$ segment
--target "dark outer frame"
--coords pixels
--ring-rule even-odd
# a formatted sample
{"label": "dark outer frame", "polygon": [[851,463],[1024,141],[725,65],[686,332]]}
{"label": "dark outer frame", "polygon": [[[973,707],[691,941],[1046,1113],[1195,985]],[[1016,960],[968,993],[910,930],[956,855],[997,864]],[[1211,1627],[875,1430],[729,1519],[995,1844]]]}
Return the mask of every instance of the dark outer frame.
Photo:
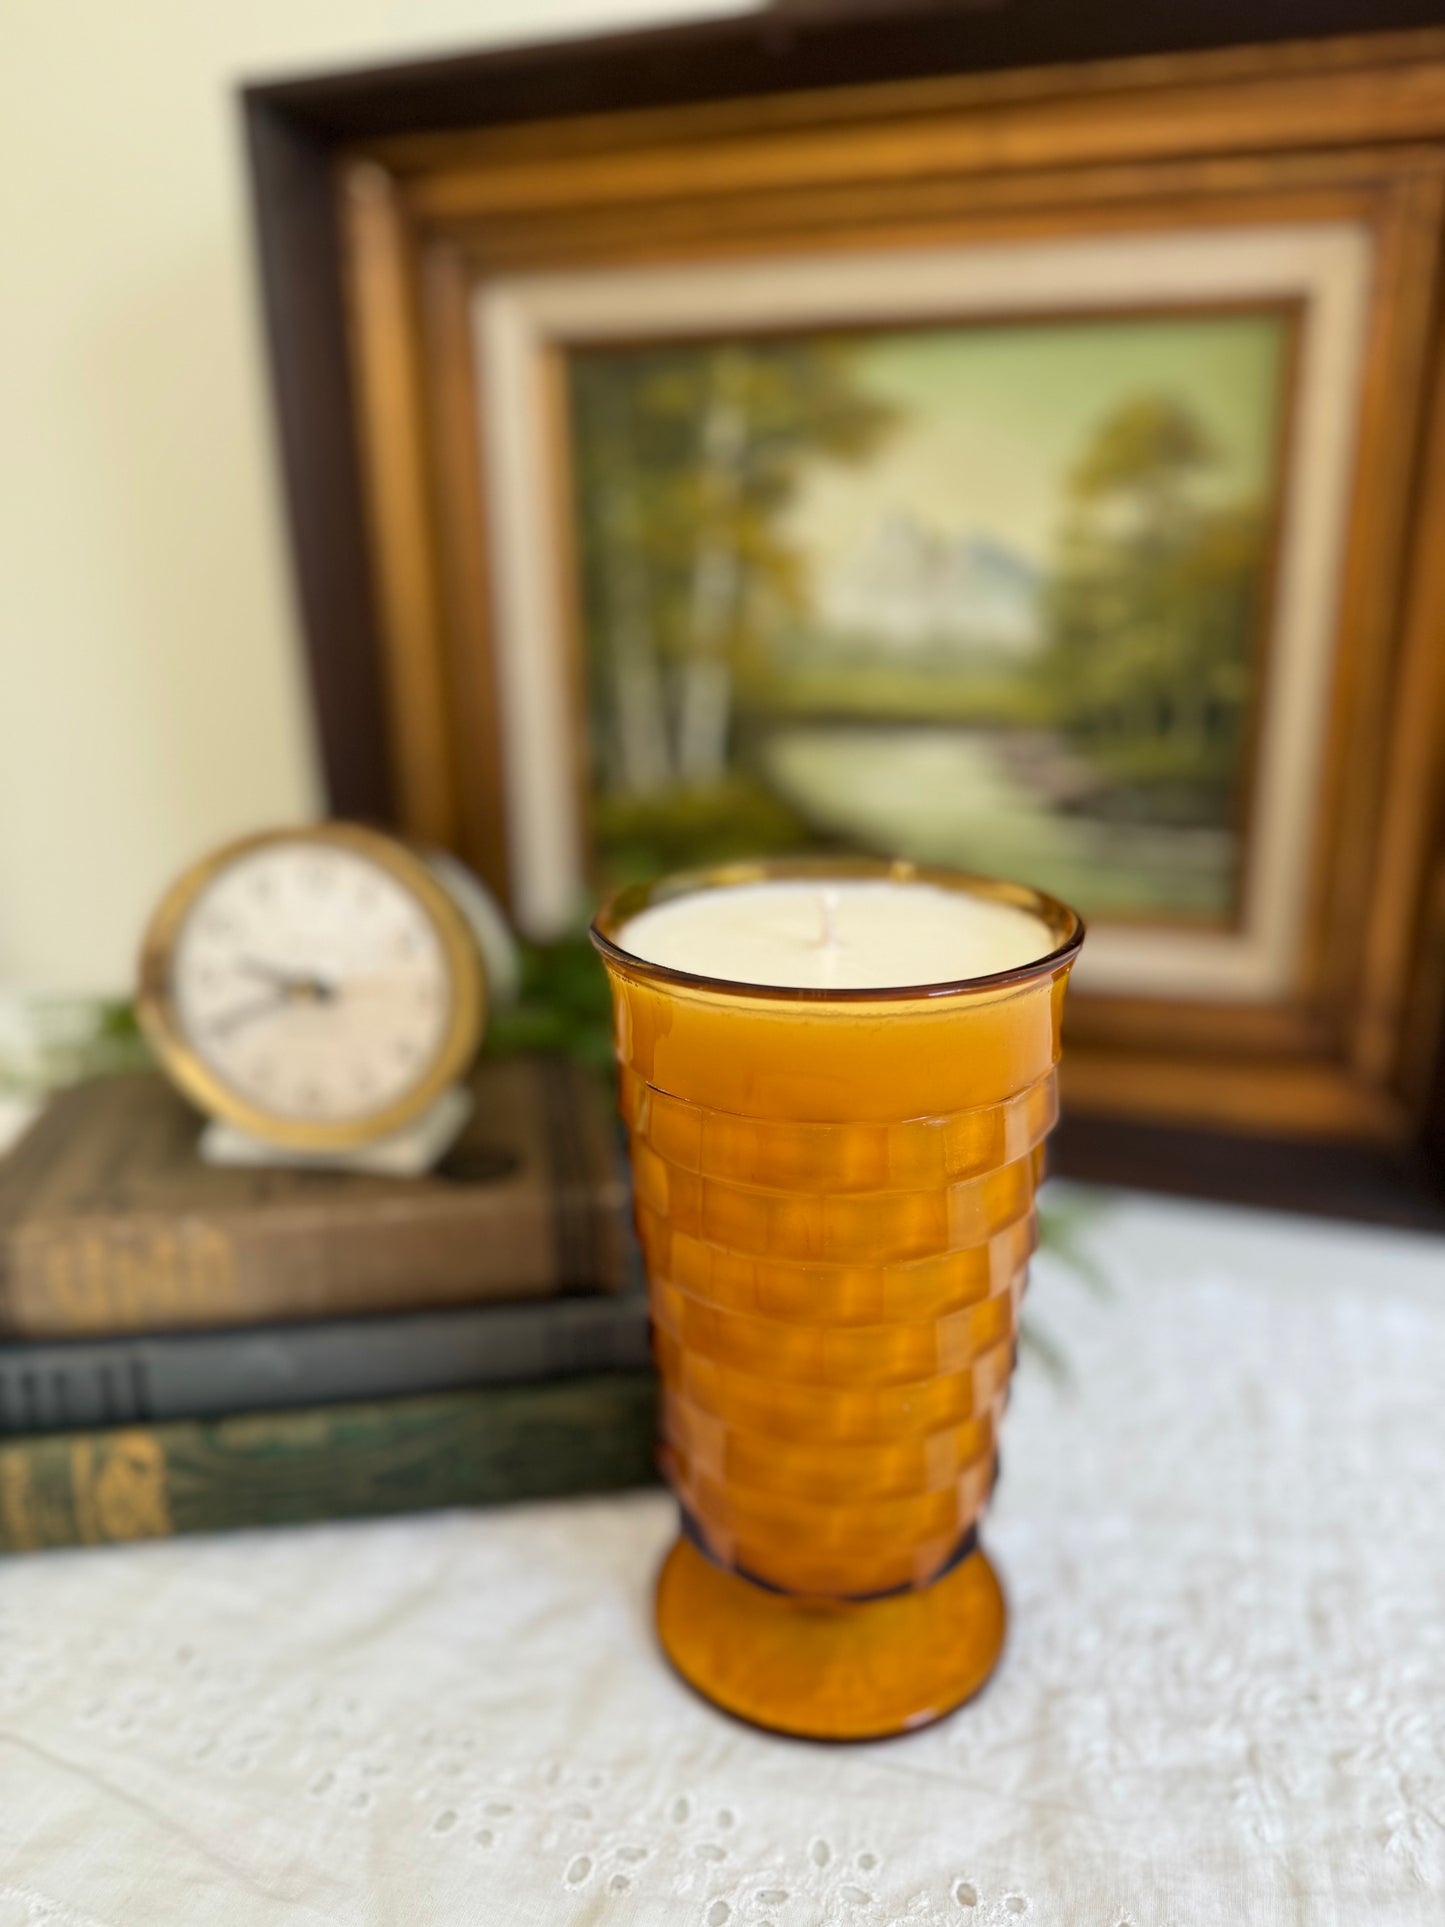
{"label": "dark outer frame", "polygon": [[[369,567],[360,455],[354,423],[334,163],[345,146],[380,137],[953,74],[1439,26],[1445,16],[1440,0],[1182,0],[1168,8],[1140,0],[960,0],[933,6],[902,0],[878,13],[844,7],[832,14],[819,2],[731,19],[246,85],[240,91],[276,422],[298,605],[328,801],[334,814],[384,824],[395,821],[379,638]],[[1425,1137],[1406,1160],[1334,1146],[1270,1143],[1204,1132],[1094,1120],[1062,1131],[1056,1165],[1077,1175],[1445,1229],[1445,1050],[1441,1054]]]}

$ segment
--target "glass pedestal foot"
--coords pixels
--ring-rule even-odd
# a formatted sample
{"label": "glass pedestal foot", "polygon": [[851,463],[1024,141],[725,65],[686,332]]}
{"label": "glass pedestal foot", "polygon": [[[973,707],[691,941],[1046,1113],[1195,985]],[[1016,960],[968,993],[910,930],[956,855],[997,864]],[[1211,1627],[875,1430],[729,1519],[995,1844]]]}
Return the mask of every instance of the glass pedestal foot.
{"label": "glass pedestal foot", "polygon": [[684,1679],[721,1708],[757,1726],[797,1737],[859,1741],[909,1731],[947,1715],[981,1688],[997,1664],[1005,1636],[1006,1608],[1000,1584],[985,1554],[975,1551],[927,1588],[853,1603],[801,1599],[768,1590],[714,1564],[684,1538],[668,1553],[656,1589],[656,1621],[663,1649]]}

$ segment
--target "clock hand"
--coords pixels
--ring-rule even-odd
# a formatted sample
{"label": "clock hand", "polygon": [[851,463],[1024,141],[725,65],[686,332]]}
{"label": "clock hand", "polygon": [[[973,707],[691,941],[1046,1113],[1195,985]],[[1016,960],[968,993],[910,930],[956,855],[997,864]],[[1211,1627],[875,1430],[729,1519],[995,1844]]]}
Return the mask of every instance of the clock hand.
{"label": "clock hand", "polygon": [[260,1016],[282,1009],[289,1000],[283,990],[278,994],[272,994],[236,1007],[213,1021],[208,1027],[211,1035],[217,1037],[224,1037]]}
{"label": "clock hand", "polygon": [[233,967],[238,973],[255,976],[278,986],[286,996],[297,1001],[310,1000],[321,1002],[331,1001],[335,997],[337,987],[318,976],[290,972],[259,959],[244,957],[235,961]]}
{"label": "clock hand", "polygon": [[292,980],[293,974],[261,959],[250,957],[242,957],[234,960],[233,969],[238,973],[256,976],[281,986],[287,986]]}

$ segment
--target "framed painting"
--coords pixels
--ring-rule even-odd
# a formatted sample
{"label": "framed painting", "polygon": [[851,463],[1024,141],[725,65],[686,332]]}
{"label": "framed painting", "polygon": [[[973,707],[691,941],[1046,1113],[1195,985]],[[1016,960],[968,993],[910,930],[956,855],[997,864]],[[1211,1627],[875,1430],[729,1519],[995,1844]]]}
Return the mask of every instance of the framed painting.
{"label": "framed painting", "polygon": [[519,920],[533,935],[557,935],[616,881],[745,854],[830,844],[1027,877],[1084,908],[1092,934],[1076,987],[1158,998],[1265,999],[1283,994],[1299,939],[1322,739],[1370,256],[1348,225],[956,247],[749,264],[500,277],[477,291],[477,364],[493,404],[477,424],[496,506],[496,661],[509,739],[528,752],[504,763]]}
{"label": "framed painting", "polygon": [[[904,42],[874,22],[795,26],[779,55],[754,21],[606,44],[588,55],[589,111],[569,110],[544,82],[561,54],[470,63],[440,122],[359,81],[348,125],[298,87],[257,90],[250,101],[282,409],[291,455],[303,587],[348,556],[354,568],[313,627],[313,664],[335,799],[459,850],[503,892],[522,930],[543,941],[572,928],[611,881],[733,854],[845,845],[1021,875],[1076,902],[1091,922],[1066,1061],[1073,1112],[1125,1122],[1403,1147],[1419,1143],[1432,1094],[1445,971],[1442,811],[1445,458],[1437,293],[1445,231],[1445,37],[1435,31],[1186,52],[963,73],[947,64],[934,14]],[[283,149],[308,111],[328,116],[325,187],[276,211]],[[303,325],[284,317],[307,231],[332,268]],[[324,492],[295,470],[331,448],[328,540],[305,533]],[[330,400],[287,405],[304,365]]]}

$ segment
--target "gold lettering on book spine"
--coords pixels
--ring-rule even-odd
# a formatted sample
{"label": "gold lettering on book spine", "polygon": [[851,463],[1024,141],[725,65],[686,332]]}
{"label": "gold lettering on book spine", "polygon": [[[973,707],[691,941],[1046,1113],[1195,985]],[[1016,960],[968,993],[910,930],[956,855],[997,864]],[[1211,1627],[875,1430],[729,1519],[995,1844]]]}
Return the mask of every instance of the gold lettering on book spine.
{"label": "gold lettering on book spine", "polygon": [[166,1453],[157,1438],[143,1431],[125,1431],[94,1443],[82,1437],[72,1441],[71,1472],[78,1537],[84,1543],[139,1540],[172,1535],[174,1529],[168,1504]]}
{"label": "gold lettering on book spine", "polygon": [[16,1320],[22,1329],[85,1332],[144,1328],[160,1322],[214,1322],[220,1309],[238,1309],[237,1270],[232,1244],[226,1233],[200,1220],[173,1224],[107,1225],[57,1234],[53,1227],[34,1227],[17,1237],[14,1292]]}
{"label": "gold lettering on book spine", "polygon": [[31,1493],[30,1469],[26,1459],[14,1450],[0,1452],[0,1537],[7,1548],[16,1551],[34,1550],[41,1542],[34,1520]]}

